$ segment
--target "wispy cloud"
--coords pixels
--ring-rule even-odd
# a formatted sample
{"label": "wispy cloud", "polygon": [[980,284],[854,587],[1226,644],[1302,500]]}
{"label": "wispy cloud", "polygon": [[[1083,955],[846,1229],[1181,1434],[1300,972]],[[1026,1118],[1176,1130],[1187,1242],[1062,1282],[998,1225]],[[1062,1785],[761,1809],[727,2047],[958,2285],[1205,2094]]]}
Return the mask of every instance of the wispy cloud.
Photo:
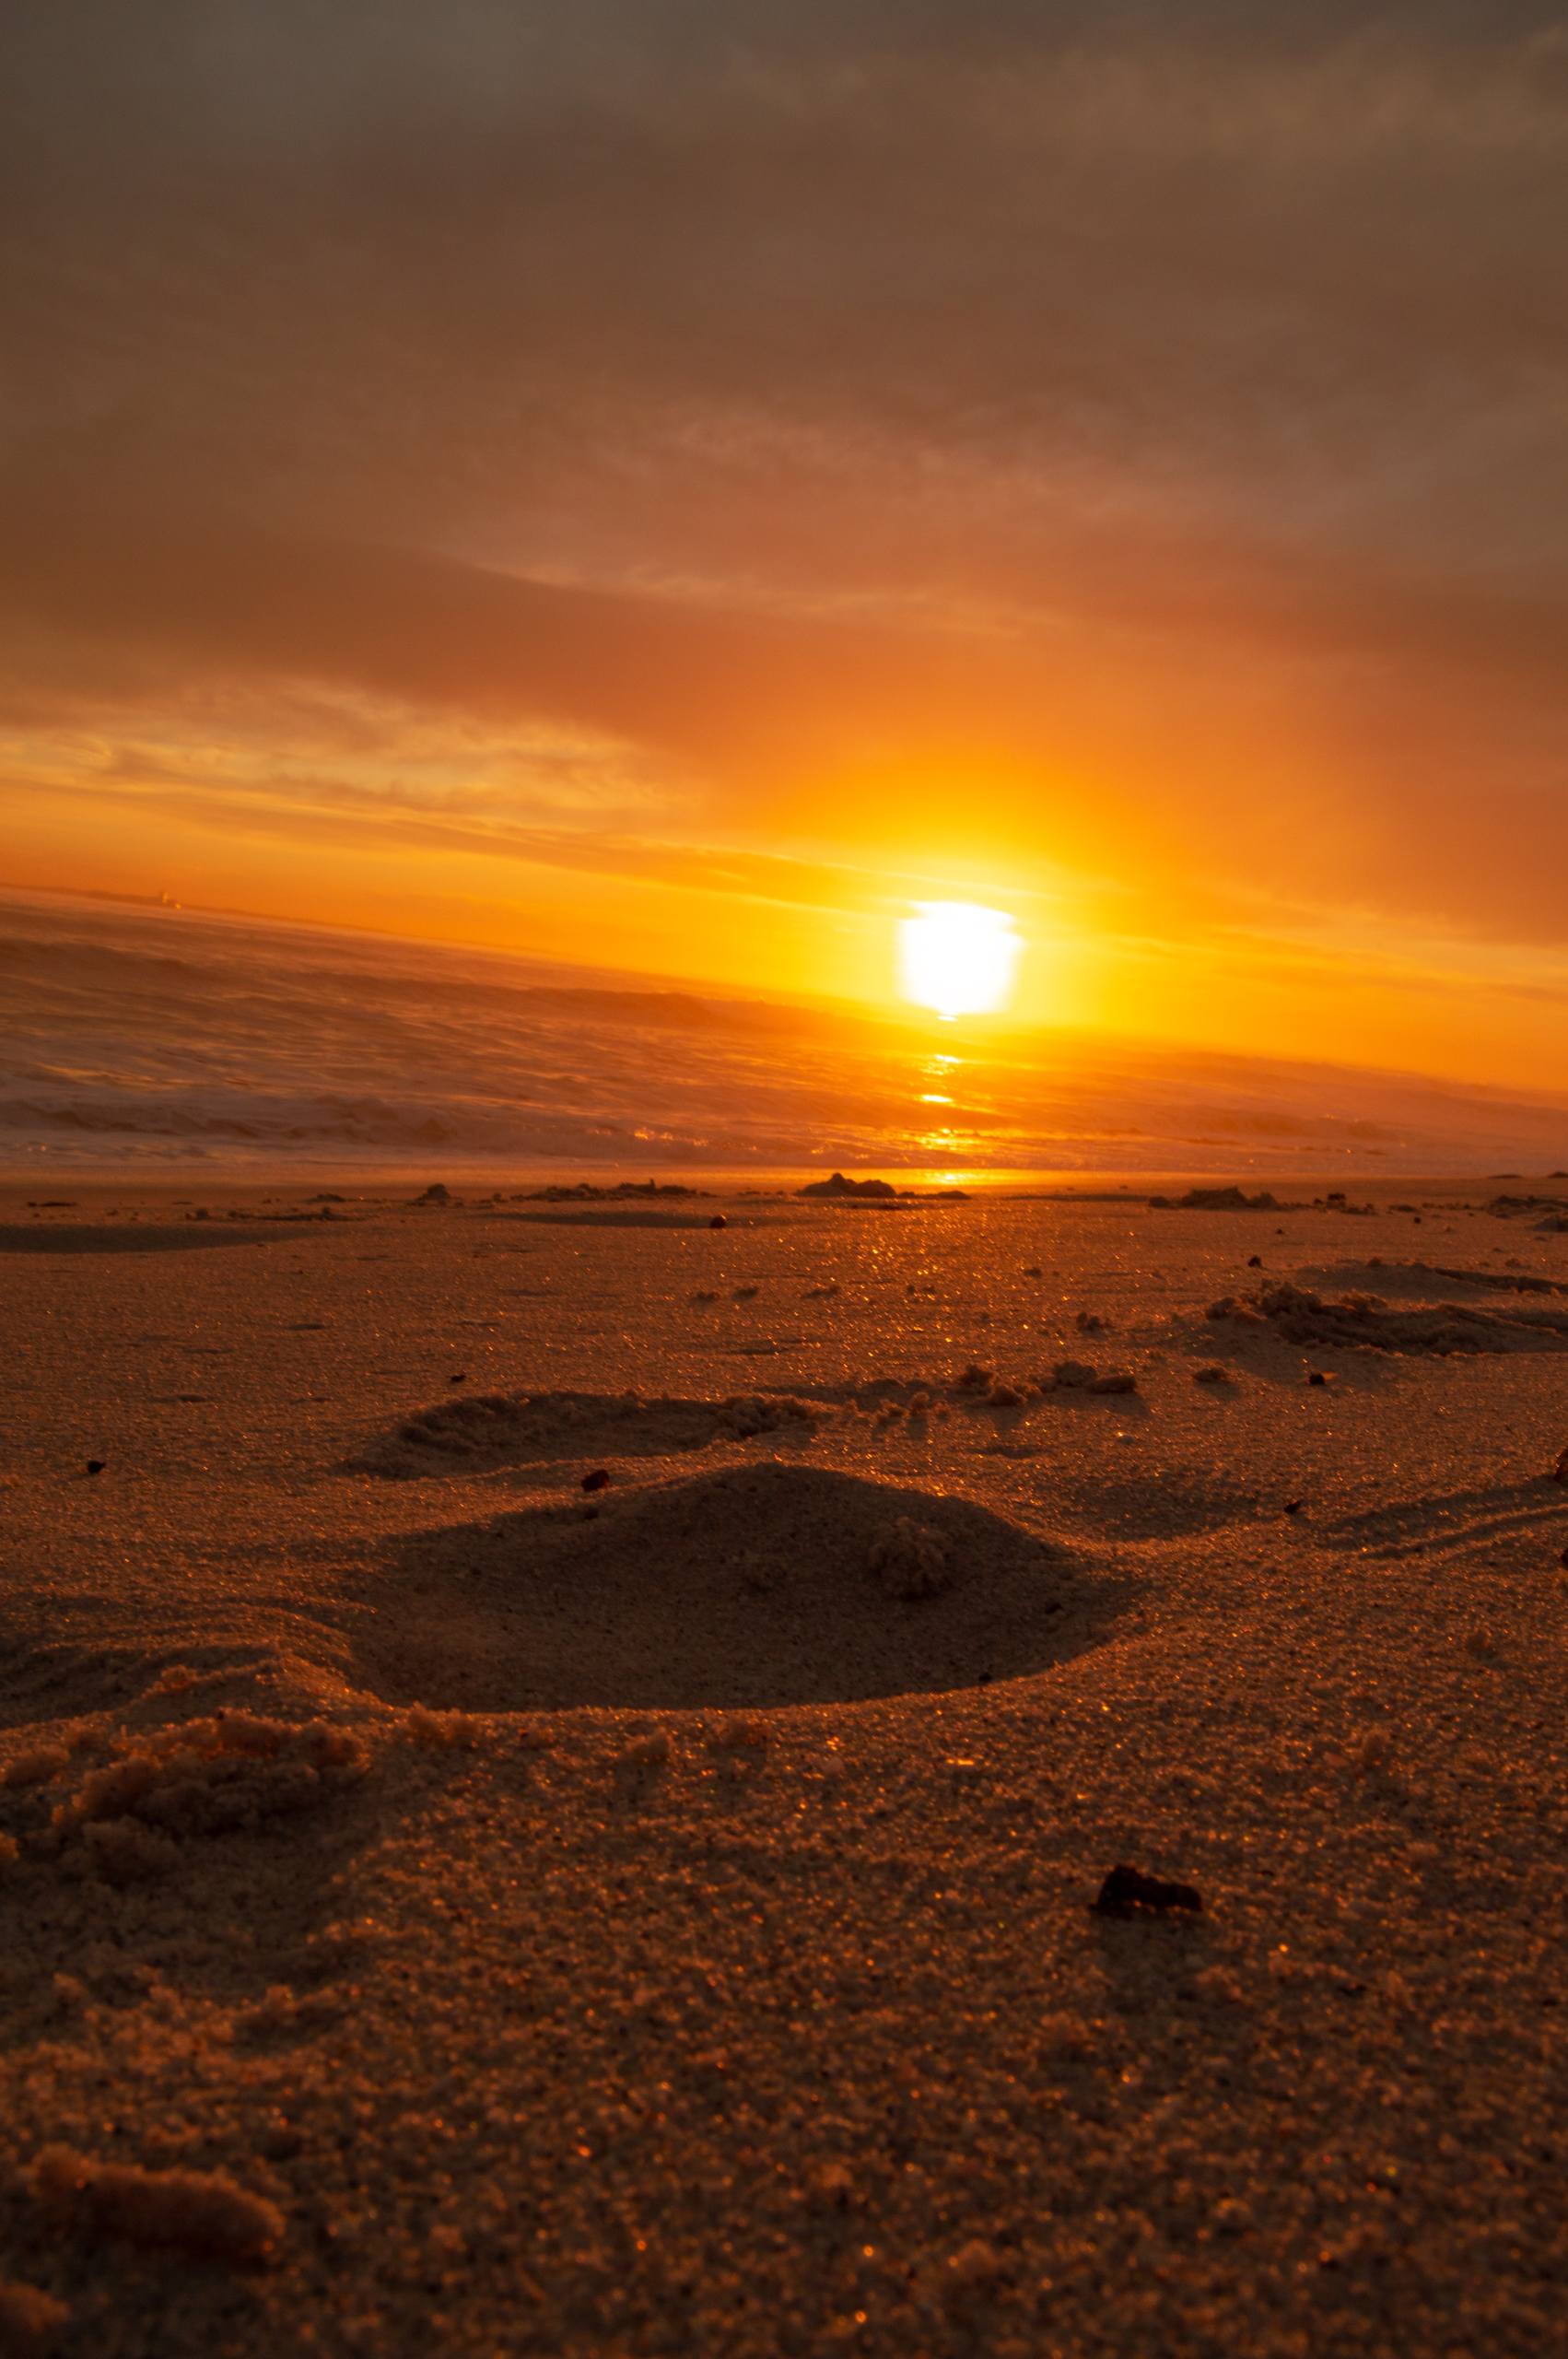
{"label": "wispy cloud", "polygon": [[815,874],[962,868],[1052,892],[1066,870],[1181,911],[1255,901],[1364,912],[1394,936],[1568,942],[1565,761],[1562,227],[1568,211],[1568,45],[1556,9],[1518,1],[1106,9],[1057,0],[592,0],[556,12],[466,0],[432,11],[242,0],[214,9],[20,1],[0,126],[8,390],[0,438],[1,693],[21,775],[115,792],[148,763],[146,812],[275,826],[341,856],[388,838],[576,866]]}

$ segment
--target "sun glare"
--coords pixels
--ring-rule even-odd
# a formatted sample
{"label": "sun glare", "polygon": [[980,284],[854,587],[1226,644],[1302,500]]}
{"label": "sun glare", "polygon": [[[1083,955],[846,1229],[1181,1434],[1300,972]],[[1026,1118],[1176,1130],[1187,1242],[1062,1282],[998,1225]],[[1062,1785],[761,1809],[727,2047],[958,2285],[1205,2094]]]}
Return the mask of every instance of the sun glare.
{"label": "sun glare", "polygon": [[995,910],[961,902],[918,903],[916,914],[901,922],[899,938],[902,986],[906,998],[949,1019],[964,1015],[995,1012],[1007,1003],[1022,943],[1008,914]]}

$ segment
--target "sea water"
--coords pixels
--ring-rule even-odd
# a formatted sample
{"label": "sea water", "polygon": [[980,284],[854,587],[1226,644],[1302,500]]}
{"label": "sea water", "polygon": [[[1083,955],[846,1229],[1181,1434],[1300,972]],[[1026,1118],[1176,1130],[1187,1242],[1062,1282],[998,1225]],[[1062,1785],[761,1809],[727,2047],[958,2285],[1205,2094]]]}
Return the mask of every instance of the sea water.
{"label": "sea water", "polygon": [[7,891],[0,895],[0,1164],[13,1172],[188,1163],[240,1172],[263,1165],[433,1169],[462,1164],[624,1178],[689,1168],[757,1175],[837,1168],[973,1180],[1040,1174],[1539,1169],[1568,1160],[1568,1110],[1414,1077],[1165,1049],[1099,1038],[785,1002],[484,950],[102,899]]}

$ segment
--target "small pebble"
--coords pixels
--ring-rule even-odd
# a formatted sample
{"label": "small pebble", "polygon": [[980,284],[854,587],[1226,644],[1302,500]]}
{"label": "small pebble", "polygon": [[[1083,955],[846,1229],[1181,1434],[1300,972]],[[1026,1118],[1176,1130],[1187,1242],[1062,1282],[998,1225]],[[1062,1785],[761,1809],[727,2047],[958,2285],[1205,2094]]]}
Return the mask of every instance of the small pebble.
{"label": "small pebble", "polygon": [[728,1225],[726,1216],[721,1214],[718,1214],[710,1217],[708,1226],[710,1230],[720,1230],[726,1228]]}
{"label": "small pebble", "polygon": [[1159,1879],[1124,1863],[1115,1866],[1107,1874],[1092,1907],[1094,1913],[1120,1916],[1139,1907],[1159,1910],[1178,1909],[1201,1913],[1204,1905],[1196,1888],[1188,1884]]}
{"label": "small pebble", "polygon": [[596,1492],[608,1486],[612,1478],[609,1471],[602,1467],[591,1471],[581,1477],[581,1487],[585,1493]]}
{"label": "small pebble", "polygon": [[86,1461],[86,1472],[89,1476],[96,1475],[103,1471],[107,1462],[100,1460],[94,1459]]}

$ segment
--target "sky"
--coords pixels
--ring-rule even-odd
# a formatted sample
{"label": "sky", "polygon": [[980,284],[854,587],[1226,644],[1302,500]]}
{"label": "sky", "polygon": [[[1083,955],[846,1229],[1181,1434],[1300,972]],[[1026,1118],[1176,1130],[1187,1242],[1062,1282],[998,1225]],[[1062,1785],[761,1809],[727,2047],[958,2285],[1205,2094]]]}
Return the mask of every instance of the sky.
{"label": "sky", "polygon": [[769,991],[888,1000],[896,920],[922,899],[970,899],[1008,911],[1027,945],[1014,1014],[1029,1021],[1568,1091],[1568,12],[1547,6],[996,0],[11,0],[0,100],[0,857],[8,881],[144,891]]}

